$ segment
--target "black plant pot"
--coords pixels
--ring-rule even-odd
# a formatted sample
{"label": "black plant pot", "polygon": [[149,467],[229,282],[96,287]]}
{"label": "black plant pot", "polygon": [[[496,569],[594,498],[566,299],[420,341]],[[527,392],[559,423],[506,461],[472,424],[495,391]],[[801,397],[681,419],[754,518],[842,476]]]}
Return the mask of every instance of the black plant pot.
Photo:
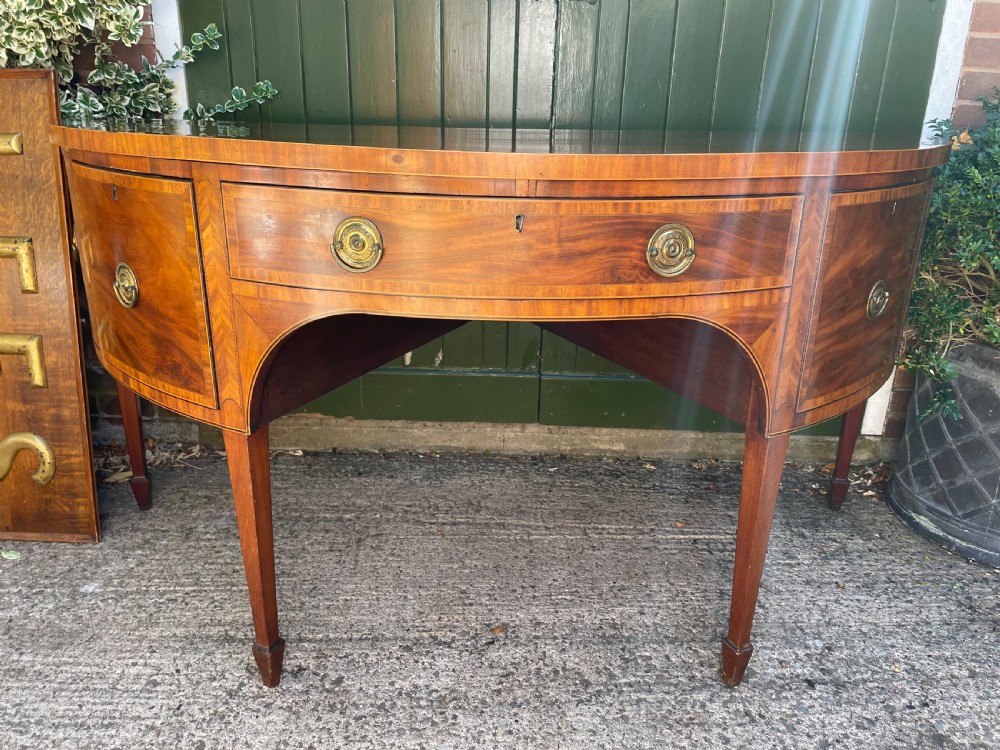
{"label": "black plant pot", "polygon": [[937,415],[921,423],[916,417],[931,402],[931,383],[919,378],[907,416],[906,430],[900,446],[895,472],[888,488],[888,504],[914,530],[957,554],[1000,569],[1000,351],[975,343],[956,350],[950,356],[960,373],[955,382],[955,398],[965,418],[957,421]]}

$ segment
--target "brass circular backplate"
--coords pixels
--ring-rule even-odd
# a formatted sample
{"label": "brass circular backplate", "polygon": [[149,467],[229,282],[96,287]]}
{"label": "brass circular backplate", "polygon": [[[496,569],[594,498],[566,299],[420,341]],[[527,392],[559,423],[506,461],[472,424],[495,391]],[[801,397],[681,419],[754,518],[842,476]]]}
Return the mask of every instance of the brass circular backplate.
{"label": "brass circular backplate", "polygon": [[379,263],[383,254],[382,236],[375,224],[367,219],[359,217],[350,217],[340,222],[336,230],[331,249],[338,264],[349,271],[357,273],[367,272]]}
{"label": "brass circular backplate", "polygon": [[867,316],[869,320],[874,320],[881,316],[886,310],[890,296],[885,281],[879,280],[872,288],[869,295],[867,305]]}
{"label": "brass circular backplate", "polygon": [[113,288],[116,296],[121,305],[126,308],[134,308],[138,301],[139,293],[137,279],[134,272],[125,262],[117,264]]}
{"label": "brass circular backplate", "polygon": [[690,230],[682,224],[666,224],[658,229],[649,240],[646,256],[650,268],[659,275],[668,278],[677,276],[685,272],[691,265],[695,259],[695,240]]}

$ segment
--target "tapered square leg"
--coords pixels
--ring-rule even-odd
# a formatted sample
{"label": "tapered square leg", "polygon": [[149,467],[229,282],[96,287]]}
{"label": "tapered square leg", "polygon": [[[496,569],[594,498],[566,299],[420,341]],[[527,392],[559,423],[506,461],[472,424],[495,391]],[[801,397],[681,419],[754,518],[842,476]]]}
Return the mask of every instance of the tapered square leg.
{"label": "tapered square leg", "polygon": [[229,431],[223,431],[237,520],[254,624],[255,640],[252,651],[264,684],[269,687],[277,686],[280,681],[284,651],[284,642],[278,631],[270,485],[268,428],[265,426],[248,435]]}
{"label": "tapered square leg", "polygon": [[724,683],[732,688],[740,684],[753,651],[750,636],[779,485],[789,440],[788,434],[768,438],[761,430],[758,415],[757,397],[751,397],[746,432],[742,481],[738,521],[731,606],[728,633],[722,644],[722,667]]}
{"label": "tapered square leg", "polygon": [[831,481],[829,500],[829,507],[834,510],[840,510],[850,486],[848,475],[851,462],[856,444],[861,428],[867,402],[863,402],[843,415],[834,469]]}
{"label": "tapered square leg", "polygon": [[139,397],[130,389],[116,381],[117,390],[122,421],[125,432],[126,446],[130,461],[132,473],[129,483],[138,506],[142,510],[147,510],[151,507],[152,487],[148,476]]}

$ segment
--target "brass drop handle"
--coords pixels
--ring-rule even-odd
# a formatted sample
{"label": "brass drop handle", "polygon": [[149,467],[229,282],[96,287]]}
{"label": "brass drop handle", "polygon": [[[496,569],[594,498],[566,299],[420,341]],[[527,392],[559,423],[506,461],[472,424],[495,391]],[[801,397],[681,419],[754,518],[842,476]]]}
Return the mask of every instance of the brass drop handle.
{"label": "brass drop handle", "polygon": [[646,257],[649,267],[657,274],[663,277],[670,278],[678,276],[686,271],[695,260],[695,240],[690,230],[685,225],[673,223],[662,226],[652,235],[647,247]]}
{"label": "brass drop handle", "polygon": [[362,273],[372,270],[380,261],[383,254],[383,241],[380,231],[372,221],[361,217],[350,217],[340,222],[336,229],[331,249],[337,263],[346,270],[355,273]]}
{"label": "brass drop handle", "polygon": [[131,268],[125,262],[117,264],[113,288],[116,296],[120,304],[124,307],[129,309],[135,307],[138,302],[139,294],[138,282],[135,274]]}
{"label": "brass drop handle", "polygon": [[879,280],[872,288],[868,298],[866,314],[869,320],[875,320],[881,316],[887,308],[890,296],[887,286],[884,280]]}

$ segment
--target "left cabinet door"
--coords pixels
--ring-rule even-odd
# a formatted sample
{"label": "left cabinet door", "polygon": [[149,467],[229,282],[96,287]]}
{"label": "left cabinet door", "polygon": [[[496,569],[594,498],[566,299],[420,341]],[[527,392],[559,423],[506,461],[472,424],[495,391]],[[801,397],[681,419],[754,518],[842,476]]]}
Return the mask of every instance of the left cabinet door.
{"label": "left cabinet door", "polygon": [[67,163],[74,227],[97,352],[103,365],[116,377],[134,388],[133,380],[153,391],[147,396],[156,402],[159,392],[211,410],[218,406],[210,339],[205,288],[195,214],[193,188],[190,180],[128,173],[72,162]]}
{"label": "left cabinet door", "polygon": [[0,539],[98,542],[99,530],[86,392],[83,378],[78,308],[66,228],[63,183],[56,150],[49,142],[47,127],[57,121],[56,86],[50,70],[0,70],[0,221]]}

